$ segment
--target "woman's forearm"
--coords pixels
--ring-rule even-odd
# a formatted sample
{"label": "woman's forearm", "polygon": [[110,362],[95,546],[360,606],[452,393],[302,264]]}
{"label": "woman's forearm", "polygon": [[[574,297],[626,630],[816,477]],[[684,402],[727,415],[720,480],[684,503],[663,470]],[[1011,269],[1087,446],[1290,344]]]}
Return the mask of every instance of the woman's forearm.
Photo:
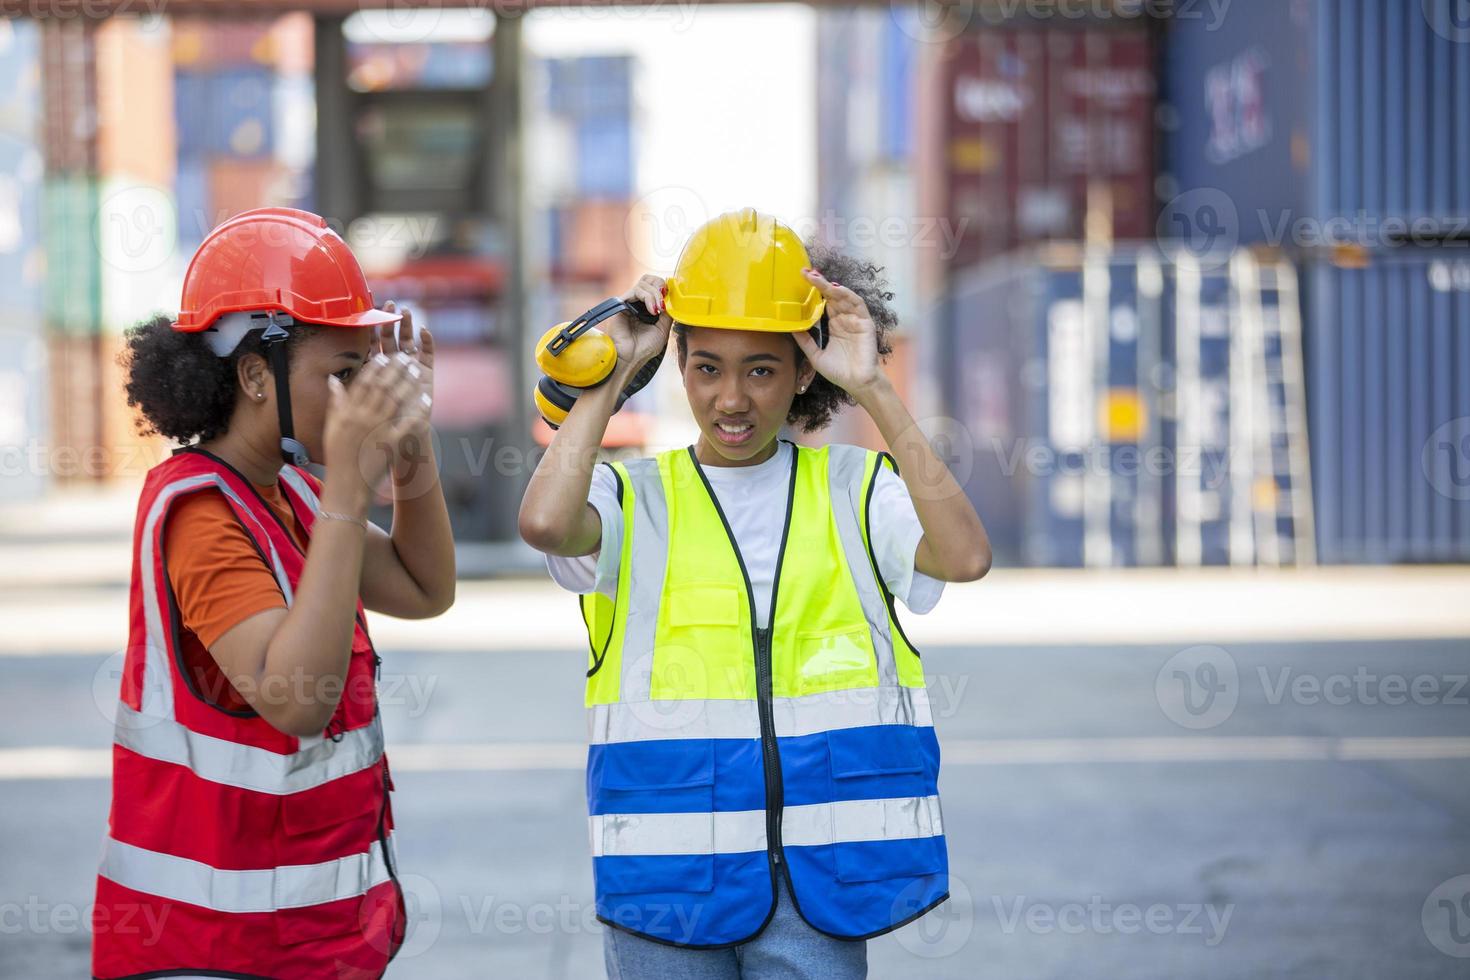
{"label": "woman's forearm", "polygon": [[988,537],[978,514],[944,462],[940,460],[885,375],[869,386],[853,393],[855,401],[870,415],[891,450],[925,533],[916,556],[916,566],[922,573],[948,581],[967,581],[981,578],[991,566],[991,551]]}
{"label": "woman's forearm", "polygon": [[[269,641],[258,682],[261,699],[272,705],[270,723],[295,735],[318,733],[326,726],[342,696],[351,651],[365,536],[365,528],[351,521],[318,517],[291,608]],[[368,497],[365,488],[345,486],[350,480],[334,482],[329,474],[321,499],[321,509],[365,521]]]}
{"label": "woman's forearm", "polygon": [[391,539],[394,551],[404,570],[420,590],[422,610],[425,616],[437,615],[452,606],[455,597],[456,567],[453,534],[433,447],[430,443],[419,456],[395,464],[392,471],[394,501]]}
{"label": "woman's forearm", "polygon": [[621,366],[603,383],[582,393],[556,432],[527,487],[519,512],[519,530],[525,542],[548,554],[577,555],[590,553],[600,541],[600,521],[587,505],[592,473],[618,395],[625,386],[631,372]]}

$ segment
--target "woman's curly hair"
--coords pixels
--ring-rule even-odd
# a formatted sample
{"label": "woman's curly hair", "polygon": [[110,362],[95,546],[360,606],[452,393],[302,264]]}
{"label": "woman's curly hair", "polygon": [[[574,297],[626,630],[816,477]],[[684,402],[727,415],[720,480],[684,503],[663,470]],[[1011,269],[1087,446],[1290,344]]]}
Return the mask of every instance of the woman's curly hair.
{"label": "woman's curly hair", "polygon": [[[897,326],[898,317],[890,305],[894,297],[883,274],[883,268],[872,262],[845,253],[832,246],[812,238],[805,243],[812,265],[829,281],[838,283],[859,295],[866,305],[876,330],[876,341],[880,361],[886,360],[893,350],[889,335]],[[844,389],[817,373],[805,392],[798,393],[794,398],[785,422],[807,432],[817,431],[829,425],[833,416],[842,406],[854,404],[853,399]],[[676,325],[675,331],[680,363],[687,357],[687,334]],[[806,356],[797,347],[798,367]]]}
{"label": "woman's curly hair", "polygon": [[[217,357],[209,347],[202,332],[183,332],[172,329],[172,317],[160,313],[129,328],[125,334],[126,347],[117,358],[125,373],[128,404],[142,412],[135,424],[141,435],[156,434],[184,443],[212,440],[227,430],[238,392],[237,364],[245,354],[264,354],[259,331],[249,333],[228,357]],[[292,349],[314,331],[308,325],[300,324],[292,328],[287,350]]]}

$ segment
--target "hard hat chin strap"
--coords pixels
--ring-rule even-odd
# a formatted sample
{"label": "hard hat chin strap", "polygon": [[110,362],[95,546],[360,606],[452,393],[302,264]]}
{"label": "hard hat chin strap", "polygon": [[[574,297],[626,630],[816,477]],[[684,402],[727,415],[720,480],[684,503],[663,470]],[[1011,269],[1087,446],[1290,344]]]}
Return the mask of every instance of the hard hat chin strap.
{"label": "hard hat chin strap", "polygon": [[310,462],[306,447],[295,438],[290,397],[288,343],[291,334],[284,327],[295,323],[290,316],[272,311],[270,315],[270,323],[260,338],[267,354],[275,382],[280,434],[280,449],[283,461],[303,468]]}

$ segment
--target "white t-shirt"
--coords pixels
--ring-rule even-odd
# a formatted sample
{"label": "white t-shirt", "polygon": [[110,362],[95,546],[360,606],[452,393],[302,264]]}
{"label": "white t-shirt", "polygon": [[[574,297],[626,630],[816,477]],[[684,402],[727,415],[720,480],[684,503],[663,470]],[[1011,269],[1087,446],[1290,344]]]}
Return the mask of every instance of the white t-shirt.
{"label": "white t-shirt", "polygon": [[[792,445],[782,440],[770,460],[750,466],[700,466],[725,514],[747,568],[755,601],[758,627],[766,627],[787,502]],[[872,497],[870,539],[879,570],[891,593],[914,613],[923,614],[934,609],[945,584],[914,569],[915,551],[924,533],[905,485],[887,466],[880,468]],[[601,517],[602,535],[599,552],[581,557],[545,556],[551,577],[563,588],[576,593],[598,592],[615,597],[622,542],[623,520],[615,476],[601,464],[594,469],[588,500]]]}

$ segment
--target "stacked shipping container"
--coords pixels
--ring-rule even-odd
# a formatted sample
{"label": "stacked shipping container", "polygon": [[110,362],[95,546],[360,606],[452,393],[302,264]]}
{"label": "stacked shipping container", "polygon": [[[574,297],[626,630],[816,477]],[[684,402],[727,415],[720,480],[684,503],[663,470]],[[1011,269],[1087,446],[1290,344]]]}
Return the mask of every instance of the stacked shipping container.
{"label": "stacked shipping container", "polygon": [[925,74],[928,89],[921,97],[938,118],[924,130],[936,144],[925,151],[924,195],[962,230],[957,249],[946,264],[959,269],[1027,244],[1056,239],[1134,239],[1151,237],[1154,225],[1154,127],[1155,81],[1151,32],[1146,23],[1126,22],[1121,26],[1018,23],[972,30],[931,48],[936,62]]}
{"label": "stacked shipping container", "polygon": [[1218,24],[1180,20],[1168,32],[1167,96],[1173,107],[1167,164],[1178,196],[1169,210],[1179,229],[1214,247],[1264,242],[1289,248],[1301,261],[1319,556],[1329,562],[1470,560],[1470,440],[1470,308],[1465,287],[1470,258],[1470,30],[1454,18],[1453,4],[1424,4],[1387,0],[1292,0],[1283,3],[1234,5]]}
{"label": "stacked shipping container", "polygon": [[45,416],[45,353],[43,323],[45,261],[41,233],[44,185],[40,104],[41,31],[35,23],[26,21],[0,21],[0,293],[6,297],[7,315],[0,329],[0,500],[33,497],[45,486],[44,473],[31,464],[29,446],[43,441]]}
{"label": "stacked shipping container", "polygon": [[[635,154],[632,140],[634,60],[631,56],[602,55],[546,59],[536,62],[537,94],[545,100],[527,119],[543,165],[534,179],[539,199],[545,202],[537,221],[537,238],[548,291],[535,305],[545,322],[532,330],[533,337],[554,323],[572,318],[607,297],[623,293],[638,275],[639,235],[646,230],[633,201]],[[646,439],[658,386],[651,386],[638,394],[612,421],[605,443],[610,446],[639,445]],[[534,433],[539,441],[548,441],[551,430],[538,422]]]}
{"label": "stacked shipping container", "polygon": [[237,20],[175,18],[171,34],[177,147],[176,196],[180,247],[191,251],[222,219],[253,207],[281,205],[311,208],[312,166],[314,159],[313,25],[309,15],[299,13],[277,18]]}

